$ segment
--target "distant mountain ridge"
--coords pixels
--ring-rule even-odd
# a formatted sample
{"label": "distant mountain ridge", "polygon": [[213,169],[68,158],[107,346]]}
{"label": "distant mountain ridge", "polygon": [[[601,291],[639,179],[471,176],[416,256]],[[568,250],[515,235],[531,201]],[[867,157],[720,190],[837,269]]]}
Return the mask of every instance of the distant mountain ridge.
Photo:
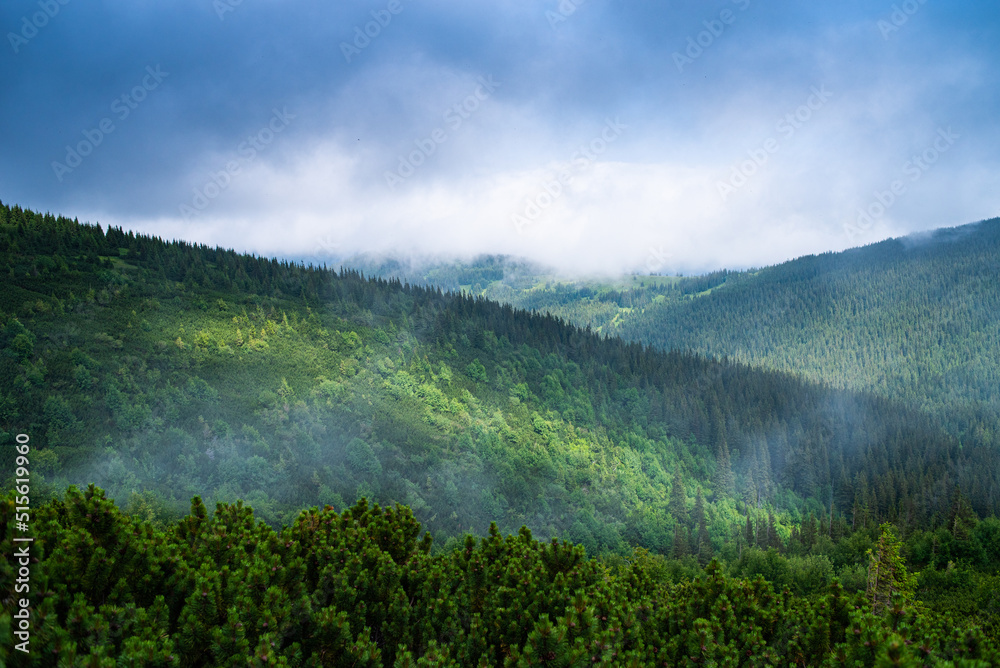
{"label": "distant mountain ridge", "polygon": [[665,349],[685,349],[803,375],[839,387],[869,391],[904,400],[937,414],[960,433],[979,428],[986,439],[1000,437],[989,432],[1000,411],[1000,218],[889,240],[845,251],[805,257],[748,274],[736,274],[706,294],[690,299],[666,300],[624,317],[615,334]]}
{"label": "distant mountain ridge", "polygon": [[[489,256],[470,262],[408,268],[408,277],[459,288],[523,308],[551,313],[583,327],[668,350],[688,350],[771,369],[792,372],[836,387],[874,392],[934,413],[954,434],[992,441],[1000,438],[1000,286],[1000,218],[919,233],[842,251],[805,256],[777,265],[749,271],[720,271],[697,277],[628,276],[618,280],[566,280],[542,269],[531,275],[531,265],[512,258]],[[497,272],[507,266],[519,267],[514,279]],[[371,268],[381,275],[389,266]]]}

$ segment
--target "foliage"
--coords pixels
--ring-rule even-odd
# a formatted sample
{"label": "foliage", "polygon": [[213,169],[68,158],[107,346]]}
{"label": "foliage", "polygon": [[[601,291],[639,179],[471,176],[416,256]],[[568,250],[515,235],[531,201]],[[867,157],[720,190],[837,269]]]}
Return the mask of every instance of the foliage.
{"label": "foliage", "polygon": [[260,516],[278,527],[304,507],[368,495],[383,502],[407,502],[441,541],[469,530],[483,534],[492,520],[509,532],[525,523],[542,536],[573,536],[593,551],[623,551],[639,545],[663,554],[691,552],[703,564],[750,519],[759,528],[749,543],[779,547],[783,535],[810,511],[863,529],[886,519],[921,528],[936,526],[952,513],[954,486],[964,489],[968,510],[987,517],[997,508],[1000,473],[988,465],[993,447],[948,436],[920,413],[873,397],[829,390],[797,379],[682,353],[660,353],[479,298],[341,271],[336,272],[92,226],[0,205],[0,232],[10,288],[0,297],[3,349],[0,372],[7,395],[0,403],[0,429],[31,429],[56,487],[97,482],[122,502],[152,490],[175,517],[193,493],[213,502],[252,499]]}
{"label": "foliage", "polygon": [[[838,576],[851,594],[865,587],[866,550],[876,546],[878,524],[893,521],[916,580],[915,597],[984,629],[997,630],[1000,476],[990,432],[953,436],[931,415],[915,407],[685,352],[661,352],[471,295],[262,258],[124,232],[0,205],[0,258],[8,276],[0,301],[0,443],[21,432],[32,434],[32,496],[37,502],[71,484],[99,484],[127,513],[122,517],[101,500],[101,513],[163,533],[162,549],[186,550],[167,529],[194,536],[202,509],[177,524],[193,495],[236,513],[243,537],[262,537],[270,562],[290,556],[271,545],[310,507],[344,510],[349,500],[366,497],[388,509],[399,503],[436,537],[432,563],[445,565],[469,532],[483,537],[528,527],[536,536],[569,538],[593,555],[604,555],[587,587],[635,577],[679,588],[668,593],[691,606],[704,597],[702,567],[717,559],[719,577],[764,578],[787,606],[813,605]],[[459,661],[490,649],[492,660],[533,662],[539,650],[574,660],[577,635],[561,626],[569,604],[515,608],[512,599],[489,599],[499,607],[490,620],[512,634],[460,649],[457,638],[477,638],[470,615],[446,624],[447,596],[411,616],[431,624],[417,640],[360,619],[394,610],[395,598],[341,607],[315,622],[332,644],[323,655],[367,661]],[[211,570],[224,553],[212,548],[164,587],[164,604],[130,591],[113,600],[100,571],[111,551],[72,566],[81,574],[92,568],[103,597],[63,603],[61,624],[90,607],[104,619],[86,633],[104,643],[101,629],[123,623],[101,607],[140,599],[152,631],[137,642],[154,654],[163,627],[179,656],[197,645],[270,650],[270,633],[231,624],[225,577]],[[601,656],[618,635],[603,627],[583,643]],[[233,619],[263,602],[270,586],[244,594]],[[703,290],[721,293],[741,278],[728,274]],[[758,644],[793,653],[786,637]],[[73,638],[82,653],[98,652],[96,641]],[[648,286],[666,299],[676,280]],[[214,582],[199,602],[192,582]],[[254,507],[253,523],[237,510],[239,500]],[[6,476],[14,470],[4,446],[0,461]],[[404,638],[405,651],[383,641],[387,637]],[[930,619],[912,605],[899,614]],[[878,648],[888,634],[864,639]],[[943,645],[965,642],[962,630]],[[289,593],[293,613],[302,601]]]}
{"label": "foliage", "polygon": [[894,604],[897,597],[904,602],[912,600],[915,578],[908,573],[903,559],[900,553],[901,541],[897,538],[891,525],[885,522],[880,528],[881,533],[875,549],[867,552],[869,560],[866,595],[871,603],[873,611],[877,614],[887,611]]}
{"label": "foliage", "polygon": [[[953,660],[972,667],[1000,662],[996,640],[946,614],[902,610],[885,617],[873,614],[862,597],[849,595],[835,582],[807,597],[776,589],[761,579],[729,579],[713,561],[696,578],[672,582],[648,552],[613,567],[587,556],[581,547],[558,541],[537,541],[525,527],[516,535],[501,536],[494,525],[483,539],[468,536],[450,552],[431,554],[431,542],[406,506],[373,507],[363,499],[339,515],[331,508],[303,510],[291,525],[274,532],[242,504],[219,504],[211,515],[197,496],[188,515],[159,530],[143,520],[122,514],[99,488],[75,489],[35,510],[32,585],[36,592],[29,655],[17,655],[8,642],[0,646],[0,660],[27,666],[70,665],[222,666],[591,665],[614,666],[683,665],[922,665]],[[0,550],[13,551],[14,500],[7,496],[0,506]],[[0,572],[4,601],[13,587],[13,566],[4,560]],[[0,637],[8,634],[13,619],[6,603],[0,614]]]}

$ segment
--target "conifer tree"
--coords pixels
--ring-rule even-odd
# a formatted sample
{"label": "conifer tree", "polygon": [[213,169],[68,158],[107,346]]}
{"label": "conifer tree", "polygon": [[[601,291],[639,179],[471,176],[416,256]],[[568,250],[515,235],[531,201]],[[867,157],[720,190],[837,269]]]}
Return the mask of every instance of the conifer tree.
{"label": "conifer tree", "polygon": [[950,533],[958,540],[968,540],[970,531],[975,525],[978,519],[968,500],[961,492],[956,484],[952,497],[952,501],[948,516],[948,523],[947,527]]}
{"label": "conifer tree", "polygon": [[674,559],[681,559],[689,555],[690,551],[687,538],[687,530],[678,523],[675,523],[671,555]]}
{"label": "conifer tree", "polygon": [[712,548],[706,520],[705,501],[701,490],[699,489],[696,499],[693,518],[696,529],[695,547],[694,549],[700,564],[705,565],[710,561],[712,556]]}
{"label": "conifer tree", "polygon": [[772,547],[780,551],[783,547],[782,542],[776,528],[776,519],[774,515],[773,510],[769,510],[766,528],[766,539],[764,545],[769,548]]}
{"label": "conifer tree", "polygon": [[907,601],[912,600],[915,586],[915,577],[908,573],[903,559],[900,553],[901,544],[891,524],[883,523],[880,527],[881,534],[874,550],[870,549],[867,553],[869,561],[867,587],[866,594],[874,612],[879,615],[890,609],[893,603],[893,596],[898,593]]}
{"label": "conifer tree", "polygon": [[680,467],[675,468],[673,480],[671,487],[669,504],[668,509],[677,524],[686,526],[688,522],[688,513],[686,507],[686,493]]}
{"label": "conifer tree", "polygon": [[815,515],[811,511],[801,528],[801,534],[800,539],[804,547],[807,551],[815,544],[817,536],[817,528]]}
{"label": "conifer tree", "polygon": [[716,409],[715,437],[714,450],[716,461],[716,468],[715,481],[717,489],[716,495],[732,495],[735,488],[735,480],[731,465],[731,459],[726,436],[725,427],[720,412]]}

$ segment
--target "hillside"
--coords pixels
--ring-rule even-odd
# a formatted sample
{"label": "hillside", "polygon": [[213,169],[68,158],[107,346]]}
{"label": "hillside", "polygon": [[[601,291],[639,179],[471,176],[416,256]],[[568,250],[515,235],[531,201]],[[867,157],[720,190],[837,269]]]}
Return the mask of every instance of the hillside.
{"label": "hillside", "polygon": [[[29,428],[45,449],[40,469],[59,489],[69,482],[99,482],[114,498],[182,510],[194,493],[212,501],[246,499],[265,520],[280,524],[311,504],[344,506],[360,496],[407,503],[442,538],[471,529],[481,534],[493,519],[510,531],[524,524],[543,535],[568,535],[595,550],[616,550],[627,544],[668,552],[678,529],[719,550],[750,513],[760,523],[770,510],[779,514],[773,533],[788,536],[787,522],[810,511],[862,525],[892,518],[925,525],[947,513],[957,484],[981,516],[996,513],[1000,497],[993,442],[957,442],[920,414],[875,397],[832,390],[787,376],[679,353],[661,353],[580,330],[554,319],[476,298],[387,281],[135,235],[3,206],[0,217],[8,285],[2,296],[2,429]],[[702,496],[708,503],[697,521],[692,512]]]}
{"label": "hillside", "polygon": [[940,417],[958,434],[996,441],[1000,410],[1000,300],[1000,218],[925,235],[895,239],[839,253],[807,257],[749,274],[737,274],[709,293],[694,299],[656,303],[624,319],[616,334],[666,349],[686,349],[775,369],[791,371],[841,387],[864,390],[907,401]]}
{"label": "hillside", "polygon": [[653,303],[698,291],[703,278],[696,279],[665,276],[627,276],[616,278],[583,278],[564,275],[548,267],[510,256],[485,255],[463,260],[417,257],[404,260],[389,256],[360,255],[344,258],[342,263],[367,275],[383,278],[394,278],[414,284],[432,286],[455,292],[464,292],[523,309],[548,313],[584,328],[589,327],[595,331],[609,331],[630,313]]}
{"label": "hillside", "polygon": [[[730,658],[756,652],[771,666],[794,654],[804,661],[901,656],[907,638],[924,641],[909,657],[986,658],[996,651],[985,641],[999,629],[1000,483],[993,442],[951,437],[930,415],[885,398],[818,385],[791,375],[607,338],[559,319],[461,293],[159,239],[0,205],[0,264],[7,278],[0,299],[0,435],[5,499],[0,510],[0,542],[14,550],[15,433],[30,436],[31,528],[41,557],[33,572],[44,594],[37,642],[47,650],[105,665],[115,656],[143,656],[150,665],[213,665],[254,655],[300,666],[423,660],[450,666],[488,656],[529,666],[539,650],[615,666],[622,656],[647,664],[654,655]],[[0,637],[10,637],[15,566],[0,562]],[[885,562],[897,573],[863,597],[871,564]],[[674,281],[640,289],[683,292],[689,288]],[[508,583],[488,598],[485,576]],[[539,542],[531,536],[567,538],[577,545]],[[539,603],[518,607],[529,590]],[[585,610],[602,610],[600,624]]]}
{"label": "hillside", "polygon": [[[540,268],[507,258],[485,257],[472,262],[408,270],[408,275],[430,283],[463,289],[524,308],[550,313],[582,326],[668,350],[686,350],[769,369],[791,372],[836,387],[869,392],[904,402],[931,414],[958,437],[997,442],[1000,424],[1000,315],[1000,218],[965,226],[889,240],[842,252],[809,256],[764,269],[740,272],[723,271],[691,278],[636,276],[615,280],[564,280]],[[368,264],[385,276],[402,269],[384,261]]]}

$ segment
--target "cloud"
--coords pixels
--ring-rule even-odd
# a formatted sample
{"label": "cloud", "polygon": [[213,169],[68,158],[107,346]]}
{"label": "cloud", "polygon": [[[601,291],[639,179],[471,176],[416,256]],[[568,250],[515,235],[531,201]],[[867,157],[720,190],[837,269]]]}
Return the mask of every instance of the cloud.
{"label": "cloud", "polygon": [[[2,199],[130,228],[274,255],[319,258],[368,251],[445,254],[515,253],[577,273],[649,269],[689,271],[759,265],[894,235],[997,215],[995,180],[1000,134],[994,121],[998,100],[994,12],[972,8],[954,10],[929,1],[886,37],[877,25],[894,9],[858,2],[808,7],[789,2],[538,2],[510,0],[476,8],[454,1],[400,3],[387,23],[388,0],[354,4],[243,2],[219,16],[210,3],[183,1],[174,4],[68,3],[35,38],[0,61],[5,88],[0,113]],[[116,127],[73,172],[58,180],[51,166],[110,115]],[[113,117],[112,103],[141,83],[147,66],[171,73],[125,120]],[[939,130],[961,136],[913,179],[905,165],[932,147]],[[899,180],[907,186],[869,225],[858,228],[858,216]],[[0,25],[16,27],[34,4],[16,1],[0,9]],[[674,54],[686,53],[693,39],[698,56],[679,71]],[[601,146],[602,134],[614,119],[628,127]],[[295,116],[277,132],[268,128],[277,112]],[[344,52],[366,28],[372,35],[348,57]],[[830,91],[819,103],[814,90]]]}

